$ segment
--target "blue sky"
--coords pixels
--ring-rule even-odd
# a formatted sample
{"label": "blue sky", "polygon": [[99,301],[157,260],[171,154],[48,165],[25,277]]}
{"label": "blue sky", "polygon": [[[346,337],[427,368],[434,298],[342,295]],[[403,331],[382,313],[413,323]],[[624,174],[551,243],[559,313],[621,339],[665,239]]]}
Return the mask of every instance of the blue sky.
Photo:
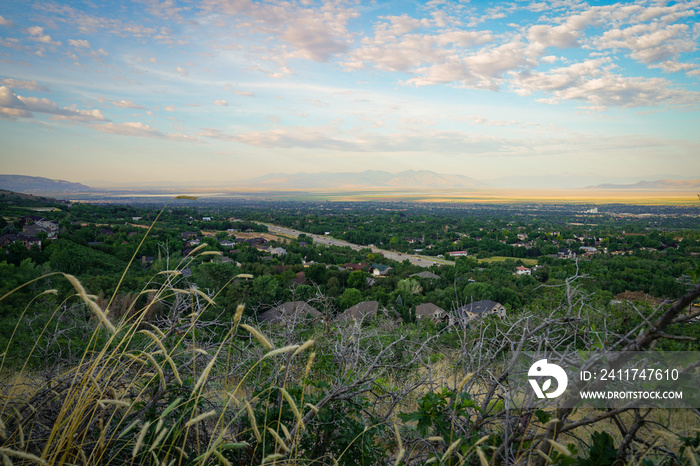
{"label": "blue sky", "polygon": [[271,173],[422,169],[467,176],[498,186],[561,187],[667,178],[700,178],[700,56],[698,49],[700,2],[583,2],[575,0],[496,2],[391,2],[206,0],[202,1],[142,0],[134,1],[13,1],[0,4],[0,154],[3,173],[43,176],[105,186],[124,184],[235,185],[235,181]]}

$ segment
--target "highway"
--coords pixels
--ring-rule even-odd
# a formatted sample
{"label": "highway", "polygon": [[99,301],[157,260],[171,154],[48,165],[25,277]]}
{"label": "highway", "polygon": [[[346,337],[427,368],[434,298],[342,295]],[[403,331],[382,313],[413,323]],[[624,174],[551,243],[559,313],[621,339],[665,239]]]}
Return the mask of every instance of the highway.
{"label": "highway", "polygon": [[279,235],[288,237],[297,238],[300,234],[304,234],[313,239],[314,243],[345,247],[349,247],[354,250],[358,251],[364,248],[370,248],[373,253],[378,253],[389,259],[399,261],[403,261],[407,259],[413,264],[423,267],[428,267],[434,264],[443,265],[454,265],[454,262],[434,257],[414,254],[399,253],[382,249],[375,247],[363,246],[351,243],[328,236],[322,235],[316,235],[276,225],[265,223],[257,222],[267,226],[269,232]]}

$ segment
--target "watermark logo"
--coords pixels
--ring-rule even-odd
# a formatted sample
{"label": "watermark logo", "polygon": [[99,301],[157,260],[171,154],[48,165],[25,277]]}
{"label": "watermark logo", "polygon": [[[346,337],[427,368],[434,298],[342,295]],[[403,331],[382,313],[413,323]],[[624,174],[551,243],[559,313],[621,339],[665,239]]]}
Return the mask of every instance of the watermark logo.
{"label": "watermark logo", "polygon": [[[568,378],[565,371],[559,366],[555,364],[548,363],[546,359],[542,359],[535,362],[530,368],[528,372],[528,379],[538,398],[555,398],[561,395],[566,389],[568,382]],[[550,388],[552,384],[552,379],[556,379],[557,385],[556,389],[552,392],[547,392]],[[538,380],[532,377],[541,378],[546,377],[542,386],[540,387]]]}

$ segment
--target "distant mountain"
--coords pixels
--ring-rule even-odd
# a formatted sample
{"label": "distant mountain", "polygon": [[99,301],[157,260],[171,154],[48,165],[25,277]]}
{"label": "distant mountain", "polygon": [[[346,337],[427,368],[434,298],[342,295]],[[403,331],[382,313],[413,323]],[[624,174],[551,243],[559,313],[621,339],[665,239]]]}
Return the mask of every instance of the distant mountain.
{"label": "distant mountain", "polygon": [[0,189],[29,194],[42,195],[51,195],[75,193],[87,193],[97,191],[95,189],[79,183],[70,182],[62,180],[56,180],[47,178],[19,175],[0,175]]}
{"label": "distant mountain", "polygon": [[462,175],[440,174],[426,170],[407,170],[395,174],[383,171],[373,170],[368,170],[363,172],[349,172],[335,173],[331,172],[284,174],[271,174],[246,180],[243,184],[249,187],[263,187],[271,189],[329,189],[340,190],[373,189],[399,189],[462,188],[462,189],[482,187],[485,185],[474,179]]}
{"label": "distant mountain", "polygon": [[632,184],[603,184],[595,186],[589,186],[588,189],[634,189],[657,190],[677,190],[700,189],[700,179],[690,180],[675,180],[661,179],[663,180],[649,181],[642,181]]}

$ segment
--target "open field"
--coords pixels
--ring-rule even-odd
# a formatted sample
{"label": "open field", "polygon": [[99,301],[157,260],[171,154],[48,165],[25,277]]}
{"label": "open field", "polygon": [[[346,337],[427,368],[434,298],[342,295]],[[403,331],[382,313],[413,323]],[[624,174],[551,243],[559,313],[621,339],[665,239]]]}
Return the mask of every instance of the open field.
{"label": "open field", "polygon": [[[537,265],[538,261],[536,259],[524,258],[509,257],[501,256],[493,256],[493,257],[477,259],[479,263],[503,262],[507,260],[522,261],[525,266],[532,266]],[[472,255],[468,257],[474,258]]]}

